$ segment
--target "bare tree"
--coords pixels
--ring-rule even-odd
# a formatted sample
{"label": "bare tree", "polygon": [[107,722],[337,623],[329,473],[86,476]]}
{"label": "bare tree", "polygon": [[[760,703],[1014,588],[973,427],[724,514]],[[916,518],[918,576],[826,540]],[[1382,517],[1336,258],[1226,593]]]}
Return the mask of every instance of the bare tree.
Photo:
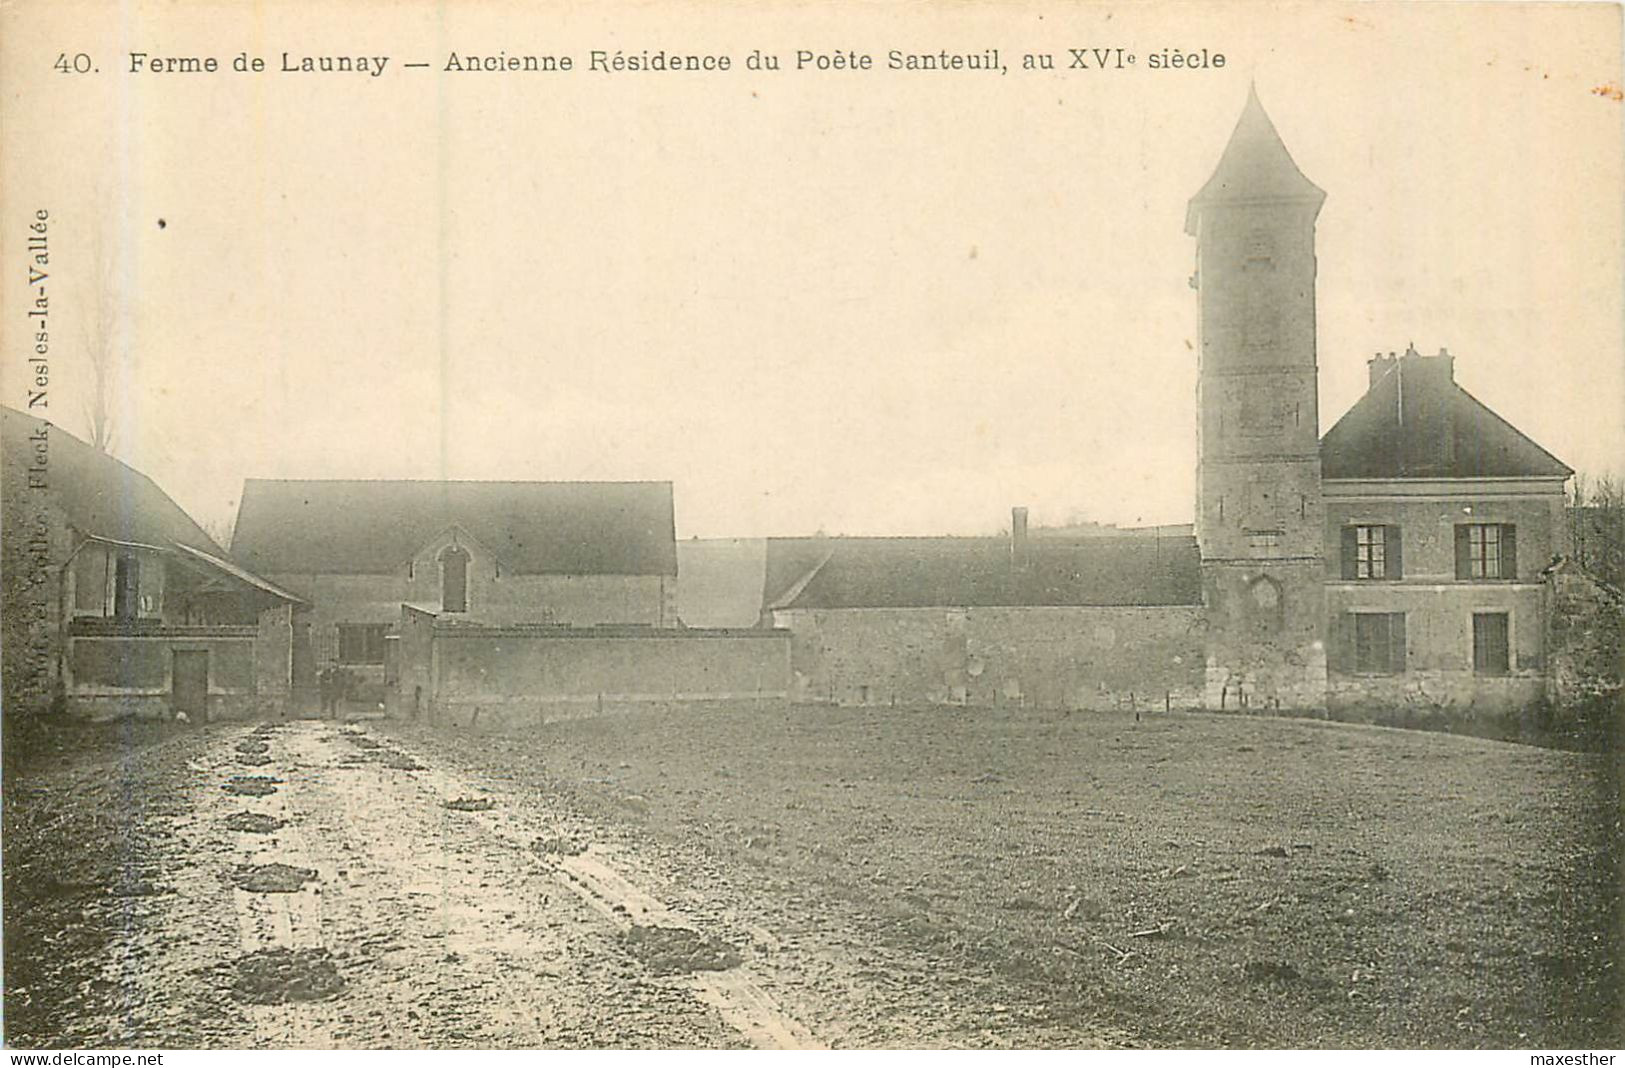
{"label": "bare tree", "polygon": [[1588,480],[1584,475],[1576,475],[1570,505],[1570,513],[1574,558],[1592,575],[1617,589],[1625,589],[1625,483],[1610,475]]}

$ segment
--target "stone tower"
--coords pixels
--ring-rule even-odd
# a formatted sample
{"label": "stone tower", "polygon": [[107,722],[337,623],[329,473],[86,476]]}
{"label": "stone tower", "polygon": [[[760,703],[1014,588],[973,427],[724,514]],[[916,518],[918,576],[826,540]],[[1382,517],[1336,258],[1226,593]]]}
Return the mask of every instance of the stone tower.
{"label": "stone tower", "polygon": [[1209,708],[1324,708],[1326,698],[1324,527],[1318,428],[1315,295],[1315,222],[1325,195],[1299,171],[1253,91],[1213,175],[1189,203],[1186,229],[1197,241],[1196,287],[1199,307],[1198,454],[1196,525],[1208,622],[1206,697]]}

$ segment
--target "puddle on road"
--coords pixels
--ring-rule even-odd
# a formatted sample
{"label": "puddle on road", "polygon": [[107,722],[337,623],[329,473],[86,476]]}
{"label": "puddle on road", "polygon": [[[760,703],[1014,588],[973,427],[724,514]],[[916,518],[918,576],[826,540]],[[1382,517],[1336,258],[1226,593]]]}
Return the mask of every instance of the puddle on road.
{"label": "puddle on road", "polygon": [[265,796],[276,792],[278,786],[283,780],[268,776],[258,775],[233,776],[222,786],[228,793],[244,796]]}
{"label": "puddle on road", "polygon": [[285,821],[275,817],[256,813],[238,812],[228,817],[225,824],[229,830],[258,834],[269,834],[285,826]]}
{"label": "puddle on road", "polygon": [[699,971],[725,971],[741,965],[742,957],[734,947],[723,941],[706,937],[691,929],[657,926],[634,925],[623,935],[623,942],[634,957],[644,964],[652,974],[663,976],[683,974]]}
{"label": "puddle on road", "polygon": [[537,837],[532,844],[532,848],[536,853],[565,857],[582,855],[587,849],[587,843],[578,839],[563,835],[548,837]]}
{"label": "puddle on road", "polygon": [[278,1004],[331,999],[344,991],[345,983],[331,954],[326,949],[298,949],[272,948],[254,952],[237,959],[232,991],[241,1000],[256,1004]]}
{"label": "puddle on road", "polygon": [[292,893],[300,891],[305,883],[317,880],[316,870],[296,867],[278,862],[264,865],[241,865],[231,873],[231,880],[238,888],[255,893]]}

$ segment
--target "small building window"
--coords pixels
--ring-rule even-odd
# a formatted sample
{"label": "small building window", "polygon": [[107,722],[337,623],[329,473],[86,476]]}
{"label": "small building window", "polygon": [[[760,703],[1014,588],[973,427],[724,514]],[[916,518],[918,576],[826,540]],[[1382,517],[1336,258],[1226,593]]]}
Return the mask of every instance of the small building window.
{"label": "small building window", "polygon": [[1501,676],[1508,674],[1510,665],[1509,648],[1510,627],[1508,614],[1504,612],[1481,612],[1473,614],[1473,659],[1474,673],[1478,675]]}
{"label": "small building window", "polygon": [[385,660],[384,650],[387,624],[338,624],[338,662],[344,664],[382,664]]}
{"label": "small building window", "polygon": [[1369,675],[1395,675],[1404,673],[1406,660],[1405,614],[1401,613],[1376,613],[1360,612],[1353,615],[1353,669],[1356,674]]}
{"label": "small building window", "polygon": [[1250,548],[1254,553],[1267,553],[1279,548],[1281,538],[1284,532],[1279,530],[1249,530],[1247,534]]}
{"label": "small building window", "polygon": [[1396,580],[1402,577],[1402,543],[1399,527],[1393,525],[1371,524],[1359,524],[1342,528],[1341,577],[1345,580],[1359,581],[1374,580]]}
{"label": "small building window", "polygon": [[1462,524],[1455,527],[1456,577],[1461,580],[1487,580],[1516,578],[1516,528],[1510,524]]}

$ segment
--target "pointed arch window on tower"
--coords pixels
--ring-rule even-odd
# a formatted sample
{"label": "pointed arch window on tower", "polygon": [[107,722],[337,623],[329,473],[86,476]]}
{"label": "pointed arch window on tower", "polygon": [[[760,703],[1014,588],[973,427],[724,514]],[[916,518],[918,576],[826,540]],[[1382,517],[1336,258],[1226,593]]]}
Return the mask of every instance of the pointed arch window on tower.
{"label": "pointed arch window on tower", "polygon": [[1250,581],[1248,591],[1249,613],[1256,629],[1260,631],[1276,631],[1281,629],[1284,614],[1281,584],[1267,575],[1261,575]]}
{"label": "pointed arch window on tower", "polygon": [[442,570],[442,611],[449,613],[466,613],[468,609],[468,568],[470,557],[467,551],[453,544],[442,553],[440,559]]}

